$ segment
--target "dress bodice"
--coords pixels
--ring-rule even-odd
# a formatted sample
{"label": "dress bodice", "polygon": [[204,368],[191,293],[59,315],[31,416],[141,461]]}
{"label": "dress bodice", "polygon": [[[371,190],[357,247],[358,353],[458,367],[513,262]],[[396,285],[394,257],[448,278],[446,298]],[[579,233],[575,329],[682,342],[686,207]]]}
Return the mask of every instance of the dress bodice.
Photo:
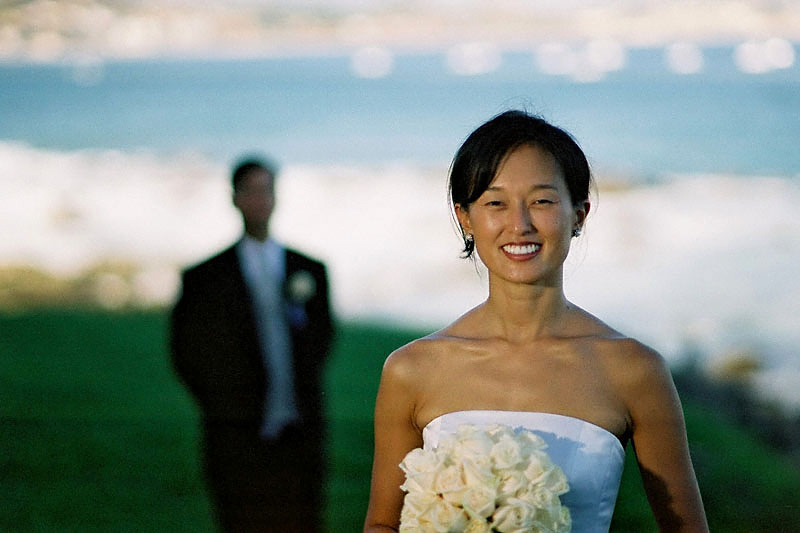
{"label": "dress bodice", "polygon": [[568,479],[570,490],[561,497],[561,502],[569,508],[572,518],[572,529],[574,533],[607,532],[611,522],[625,460],[625,451],[617,437],[605,429],[583,420],[567,416],[546,413],[490,410],[472,410],[447,413],[432,420],[423,430],[424,448],[435,449],[444,435],[455,433],[461,424],[470,424],[480,427],[502,424],[514,429],[523,428],[534,432],[544,439],[549,447],[545,450],[554,462],[559,465]]}

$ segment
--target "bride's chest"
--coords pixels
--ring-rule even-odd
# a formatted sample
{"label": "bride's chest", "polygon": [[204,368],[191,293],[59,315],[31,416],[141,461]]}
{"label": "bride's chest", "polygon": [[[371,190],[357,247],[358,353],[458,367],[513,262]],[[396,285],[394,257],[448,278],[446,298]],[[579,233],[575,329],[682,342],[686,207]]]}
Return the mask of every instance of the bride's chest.
{"label": "bride's chest", "polygon": [[573,350],[553,349],[534,352],[506,352],[469,354],[459,360],[453,358],[440,365],[427,379],[419,413],[422,423],[446,412],[481,409],[542,412],[566,415],[589,421],[621,436],[627,430],[627,412],[601,362],[594,359],[591,355]]}

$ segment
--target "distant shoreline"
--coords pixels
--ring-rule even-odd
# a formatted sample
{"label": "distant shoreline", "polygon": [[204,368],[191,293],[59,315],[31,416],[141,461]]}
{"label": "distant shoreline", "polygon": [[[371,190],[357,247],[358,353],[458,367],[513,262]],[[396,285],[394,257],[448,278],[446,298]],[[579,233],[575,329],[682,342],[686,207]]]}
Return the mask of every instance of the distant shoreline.
{"label": "distant shoreline", "polygon": [[300,6],[287,2],[205,2],[202,9],[193,3],[177,0],[169,3],[147,0],[122,4],[108,0],[65,0],[57,2],[20,1],[0,8],[0,62],[51,62],[157,58],[234,58],[337,54],[350,53],[364,47],[378,47],[401,53],[443,50],[465,43],[486,43],[502,49],[528,49],[547,42],[613,41],[629,47],[655,47],[680,42],[709,45],[778,38],[800,42],[800,4],[793,2],[737,1],[663,2],[568,2],[560,4],[507,1],[499,7],[476,1],[461,2],[457,11],[452,4],[374,2],[368,9],[354,2],[307,2]]}

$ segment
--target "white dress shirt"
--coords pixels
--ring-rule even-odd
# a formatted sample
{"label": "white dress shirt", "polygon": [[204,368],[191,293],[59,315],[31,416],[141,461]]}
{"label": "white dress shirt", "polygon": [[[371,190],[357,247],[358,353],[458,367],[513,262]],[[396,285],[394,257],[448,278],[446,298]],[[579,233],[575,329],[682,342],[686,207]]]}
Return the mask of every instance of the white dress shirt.
{"label": "white dress shirt", "polygon": [[300,419],[296,401],[294,386],[291,340],[283,292],[286,264],[286,250],[276,242],[270,239],[262,242],[245,235],[237,247],[244,277],[253,298],[263,361],[269,384],[266,391],[264,417],[261,432],[262,437],[269,439],[277,437],[285,426]]}

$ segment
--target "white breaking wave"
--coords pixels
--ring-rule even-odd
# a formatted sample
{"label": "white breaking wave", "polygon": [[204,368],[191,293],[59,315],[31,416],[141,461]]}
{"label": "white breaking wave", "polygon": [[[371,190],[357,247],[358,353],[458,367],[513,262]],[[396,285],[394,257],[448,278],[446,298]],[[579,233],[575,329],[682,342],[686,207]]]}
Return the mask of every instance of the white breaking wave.
{"label": "white breaking wave", "polygon": [[[796,274],[800,259],[800,220],[795,211],[800,202],[799,177],[751,177],[716,175],[669,176],[657,184],[605,187],[601,175],[599,201],[593,206],[584,235],[577,240],[566,267],[566,290],[570,299],[622,331],[642,339],[673,359],[692,346],[713,358],[743,347],[761,354],[773,375],[800,376],[799,353],[800,277]],[[0,192],[5,202],[0,214],[0,265],[27,265],[62,275],[73,275],[107,258],[135,263],[141,268],[140,284],[131,290],[148,291],[148,299],[167,304],[175,297],[179,271],[237,239],[241,224],[231,203],[227,167],[196,154],[157,156],[144,152],[91,151],[59,152],[0,142]],[[377,318],[415,326],[441,327],[485,298],[487,276],[459,256],[460,245],[446,205],[446,161],[438,169],[393,164],[362,166],[285,166],[278,182],[278,207],[271,226],[276,237],[328,262],[336,311],[342,318]],[[791,396],[793,388],[786,386],[783,395]]]}

